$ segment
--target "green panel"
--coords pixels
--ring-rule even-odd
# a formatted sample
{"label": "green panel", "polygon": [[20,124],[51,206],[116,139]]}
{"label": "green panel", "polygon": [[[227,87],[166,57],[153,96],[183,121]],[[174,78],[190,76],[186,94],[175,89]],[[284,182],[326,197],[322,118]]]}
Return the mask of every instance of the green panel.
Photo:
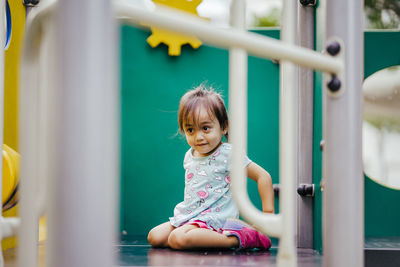
{"label": "green panel", "polygon": [[313,184],[315,184],[315,194],[313,202],[313,235],[314,249],[315,249],[321,252],[322,250],[322,193],[320,187],[321,180],[322,174],[322,152],[320,148],[320,143],[323,138],[322,135],[322,121],[323,117],[322,110],[322,74],[319,72],[314,74],[314,108],[313,131],[313,171],[312,169],[313,177]]}
{"label": "green panel", "polygon": [[379,70],[391,66],[396,65],[400,65],[400,31],[366,31],[364,35],[365,41],[364,53],[365,57],[364,64],[364,76],[365,78],[369,76]]}
{"label": "green panel", "polygon": [[[272,177],[273,183],[279,184],[279,89],[279,65],[269,61],[250,56],[248,62],[248,153],[249,157],[269,172]],[[261,209],[261,201],[259,197],[256,184],[249,180],[248,186],[250,198],[257,207]],[[279,39],[279,30],[260,30],[254,32],[278,39]],[[279,203],[277,198],[275,198],[275,212],[279,213]]]}
{"label": "green panel", "polygon": [[365,237],[372,237],[400,236],[400,214],[398,211],[398,206],[400,202],[400,191],[389,188],[382,185],[365,176]]}
{"label": "green panel", "polygon": [[[400,236],[400,213],[398,212],[398,203],[400,203],[400,191],[383,186],[366,177],[365,178],[365,237]],[[400,40],[400,31],[370,31],[365,33],[365,78],[379,70],[391,66],[400,64],[400,52],[399,48]]]}
{"label": "green panel", "polygon": [[[168,56],[167,47],[163,44],[153,50],[146,42],[149,32],[127,26],[121,26],[121,59],[122,113],[121,154],[122,160],[121,173],[122,177],[121,194],[121,230],[125,230],[129,235],[138,234],[145,234],[153,227],[167,220],[173,213],[174,206],[183,199],[184,178],[183,157],[188,148],[185,139],[178,134],[177,111],[180,97],[189,89],[205,81],[223,94],[226,104],[228,100],[228,55],[227,51],[203,45],[197,51],[188,46],[182,47],[182,54],[176,58]],[[278,98],[279,66],[270,61],[249,57],[249,145],[249,157],[271,173],[274,183],[278,183],[278,124],[279,102]],[[262,208],[255,183],[250,180],[248,189],[251,200],[260,208]],[[280,36],[277,30],[261,32],[276,39]]]}
{"label": "green panel", "polygon": [[[314,72],[314,94],[313,139],[313,163],[312,178],[315,185],[315,195],[313,201],[313,238],[314,248],[322,253],[322,193],[320,189],[320,186],[322,174],[322,153],[320,149],[320,143],[322,139],[322,121],[323,113],[322,100],[323,96],[322,89],[322,72]],[[315,9],[315,51],[323,51],[324,21],[322,9],[319,6],[319,0],[318,3],[318,8]]]}

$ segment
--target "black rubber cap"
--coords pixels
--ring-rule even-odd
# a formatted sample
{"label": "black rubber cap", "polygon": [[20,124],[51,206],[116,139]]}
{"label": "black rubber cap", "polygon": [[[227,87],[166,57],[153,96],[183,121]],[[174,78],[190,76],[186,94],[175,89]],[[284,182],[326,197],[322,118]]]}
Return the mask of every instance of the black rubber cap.
{"label": "black rubber cap", "polygon": [[328,53],[332,56],[333,56],[337,55],[340,51],[340,46],[339,42],[332,42],[332,43],[328,45],[327,50]]}
{"label": "black rubber cap", "polygon": [[310,6],[308,5],[313,6],[316,4],[316,0],[300,0],[300,4],[304,6]]}
{"label": "black rubber cap", "polygon": [[335,76],[334,75],[327,85],[329,90],[332,92],[338,92],[341,87],[341,81]]}

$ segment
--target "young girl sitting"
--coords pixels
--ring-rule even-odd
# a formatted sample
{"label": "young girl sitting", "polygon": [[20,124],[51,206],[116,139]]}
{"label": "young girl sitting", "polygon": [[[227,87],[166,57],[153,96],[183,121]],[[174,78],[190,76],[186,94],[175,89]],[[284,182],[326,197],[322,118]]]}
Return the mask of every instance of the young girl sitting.
{"label": "young girl sitting", "polygon": [[[220,95],[212,90],[201,86],[186,93],[181,99],[179,107],[178,117],[179,129],[185,136],[190,148],[187,152],[184,159],[185,179],[184,201],[178,204],[174,210],[174,215],[169,221],[154,228],[148,233],[148,241],[154,247],[169,247],[175,249],[216,248],[232,248],[249,249],[254,248],[269,249],[271,245],[269,238],[248,225],[236,220],[226,220],[230,218],[238,218],[238,212],[230,191],[229,162],[232,145],[222,142],[223,135],[227,137],[229,123],[225,105]],[[246,157],[245,165],[248,177],[257,182],[264,212],[274,213],[274,198],[271,177],[264,169]]]}

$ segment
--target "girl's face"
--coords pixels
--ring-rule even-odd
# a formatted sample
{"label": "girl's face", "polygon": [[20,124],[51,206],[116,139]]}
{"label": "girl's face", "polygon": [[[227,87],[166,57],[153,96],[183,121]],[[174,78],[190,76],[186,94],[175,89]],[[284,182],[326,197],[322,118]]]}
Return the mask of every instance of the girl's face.
{"label": "girl's face", "polygon": [[218,148],[221,143],[222,138],[225,133],[226,135],[227,129],[221,129],[219,122],[214,116],[210,117],[208,113],[204,108],[200,108],[198,116],[198,123],[194,123],[193,119],[186,122],[184,126],[184,132],[188,143],[194,150],[194,156],[199,157],[203,157],[207,156],[211,154]]}

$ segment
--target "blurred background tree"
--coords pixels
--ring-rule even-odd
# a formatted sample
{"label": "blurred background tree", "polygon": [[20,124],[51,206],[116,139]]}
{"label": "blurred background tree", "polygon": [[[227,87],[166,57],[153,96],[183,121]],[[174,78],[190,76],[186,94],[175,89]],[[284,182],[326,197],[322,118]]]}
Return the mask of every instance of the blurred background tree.
{"label": "blurred background tree", "polygon": [[254,25],[252,26],[259,27],[275,27],[280,26],[281,13],[281,9],[276,7],[271,9],[270,9],[266,15],[262,16],[260,16],[254,15]]}
{"label": "blurred background tree", "polygon": [[367,20],[367,24],[366,27],[370,29],[400,29],[400,0],[365,0],[364,8]]}
{"label": "blurred background tree", "polygon": [[[366,24],[366,28],[371,29],[400,29],[400,0],[364,0],[364,11],[367,19]],[[281,14],[281,9],[276,7],[269,10],[266,14],[261,16],[257,15],[253,15],[254,17],[252,26],[257,27],[276,27],[280,26]]]}

